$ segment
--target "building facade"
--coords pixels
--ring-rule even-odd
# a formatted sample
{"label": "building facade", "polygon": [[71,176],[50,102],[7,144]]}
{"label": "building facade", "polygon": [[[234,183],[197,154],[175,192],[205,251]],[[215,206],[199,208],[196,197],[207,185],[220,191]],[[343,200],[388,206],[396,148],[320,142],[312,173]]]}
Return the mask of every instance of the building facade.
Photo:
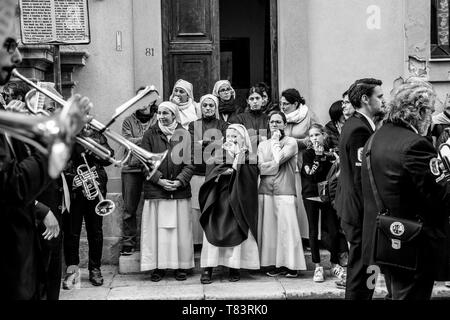
{"label": "building facade", "polygon": [[[439,95],[441,109],[450,87],[449,11],[448,0],[231,0],[89,0],[89,9],[91,42],[87,45],[61,47],[62,77],[63,88],[66,97],[73,93],[80,93],[89,97],[95,105],[93,113],[100,122],[107,122],[114,109],[133,96],[136,89],[142,85],[153,84],[160,90],[160,95],[167,99],[175,80],[182,78],[194,83],[194,94],[197,100],[202,94],[211,93],[215,80],[229,78],[240,95],[245,94],[245,89],[257,82],[264,81],[272,87],[272,96],[275,101],[282,90],[293,87],[298,89],[322,123],[327,123],[329,106],[336,101],[355,79],[369,77],[382,79],[384,92],[388,97],[395,80],[412,76],[422,76],[432,82]],[[22,48],[24,53],[23,72],[31,78],[51,80],[53,60],[51,46],[28,46]],[[115,216],[105,219],[106,246],[110,252],[105,254],[105,260],[116,261],[120,231],[120,215],[116,212]],[[109,168],[109,196],[120,202],[120,168]],[[120,132],[123,116],[112,126],[112,130]]]}

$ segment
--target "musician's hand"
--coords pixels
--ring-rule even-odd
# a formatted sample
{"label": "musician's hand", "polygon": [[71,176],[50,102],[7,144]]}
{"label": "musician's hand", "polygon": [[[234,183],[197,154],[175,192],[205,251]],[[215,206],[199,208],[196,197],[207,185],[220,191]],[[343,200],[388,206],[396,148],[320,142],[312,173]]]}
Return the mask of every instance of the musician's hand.
{"label": "musician's hand", "polygon": [[71,136],[75,136],[84,128],[85,124],[93,118],[89,114],[90,110],[92,109],[93,105],[87,97],[82,97],[78,94],[76,94],[70,98],[68,102],[70,105],[68,113],[68,122],[66,123],[68,132]]}
{"label": "musician's hand", "polygon": [[228,169],[224,171],[221,175],[231,175],[233,173],[233,169],[232,168],[228,168]]}
{"label": "musician's hand", "polygon": [[60,231],[59,224],[52,211],[49,211],[45,217],[43,221],[43,222],[46,227],[46,231],[42,234],[45,240],[50,240],[54,238],[58,237]]}
{"label": "musician's hand", "polygon": [[14,100],[11,100],[6,107],[6,110],[9,111],[19,113],[28,113],[25,103],[19,100]]}

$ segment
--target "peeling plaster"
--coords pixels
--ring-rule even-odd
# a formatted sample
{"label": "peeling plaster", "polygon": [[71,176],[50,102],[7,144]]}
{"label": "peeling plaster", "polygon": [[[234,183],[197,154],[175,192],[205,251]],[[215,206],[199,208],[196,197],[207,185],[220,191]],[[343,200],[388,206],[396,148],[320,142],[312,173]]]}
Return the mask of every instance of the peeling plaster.
{"label": "peeling plaster", "polygon": [[401,76],[399,77],[393,81],[393,87],[391,91],[390,92],[391,97],[393,96],[395,92],[398,87],[405,83],[405,81],[403,77]]}
{"label": "peeling plaster", "polygon": [[[405,0],[406,12],[404,27],[406,50],[406,57],[413,57],[418,60],[428,61],[430,57],[430,42],[429,38],[430,30],[430,17],[429,15],[431,3],[421,0]],[[409,62],[408,65],[411,65],[410,58],[408,58]]]}
{"label": "peeling plaster", "polygon": [[423,78],[428,79],[429,69],[428,63],[425,58],[422,58],[418,56],[411,56],[411,54],[408,58],[408,70],[411,76],[419,77]]}

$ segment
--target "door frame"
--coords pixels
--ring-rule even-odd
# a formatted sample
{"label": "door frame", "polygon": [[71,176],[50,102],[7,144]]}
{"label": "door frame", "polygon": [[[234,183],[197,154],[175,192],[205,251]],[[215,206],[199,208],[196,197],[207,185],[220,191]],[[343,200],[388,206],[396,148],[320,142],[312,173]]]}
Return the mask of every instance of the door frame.
{"label": "door frame", "polygon": [[279,83],[278,52],[278,0],[270,0],[270,36],[271,58],[271,84],[270,84],[272,92],[271,93],[272,101],[278,101],[279,97]]}
{"label": "door frame", "polygon": [[[271,63],[271,82],[270,84],[272,101],[278,101],[279,95],[279,82],[278,51],[278,0],[269,0],[269,5],[270,11],[269,15],[270,39]],[[163,58],[162,56],[163,85],[164,99],[168,99],[171,92],[171,88],[169,88],[169,23],[168,9],[169,1],[161,0],[162,47]],[[219,15],[213,20],[218,22],[213,27],[214,50],[212,51],[220,55],[220,26]],[[220,74],[220,57],[212,57],[218,66],[214,66],[212,72]],[[213,0],[211,3],[213,7],[211,11],[214,13],[219,11],[219,0]]]}

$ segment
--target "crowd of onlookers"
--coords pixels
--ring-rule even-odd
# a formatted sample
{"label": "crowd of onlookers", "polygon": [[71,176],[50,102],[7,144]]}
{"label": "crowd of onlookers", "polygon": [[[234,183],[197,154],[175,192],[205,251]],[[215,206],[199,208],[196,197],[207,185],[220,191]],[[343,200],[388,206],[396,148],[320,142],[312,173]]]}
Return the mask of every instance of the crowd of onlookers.
{"label": "crowd of onlookers", "polygon": [[[334,198],[324,199],[319,197],[319,184],[326,181],[328,173],[338,158],[338,138],[345,120],[354,112],[345,93],[344,100],[336,101],[330,108],[331,121],[324,126],[319,124],[316,116],[296,89],[283,90],[278,104],[271,100],[269,87],[261,82],[248,90],[245,105],[241,105],[234,89],[228,80],[217,81],[211,94],[203,95],[197,104],[194,100],[192,83],[180,79],[174,86],[169,100],[142,107],[123,121],[122,134],[133,142],[156,154],[169,149],[169,154],[150,181],[145,181],[139,162],[132,159],[122,170],[122,190],[124,201],[122,255],[128,255],[140,248],[142,270],[153,270],[151,280],[158,281],[165,275],[166,269],[174,269],[176,278],[183,281],[194,264],[194,244],[202,244],[201,263],[202,270],[201,283],[211,283],[213,267],[224,266],[229,268],[230,281],[239,281],[239,269],[262,269],[270,276],[296,277],[299,270],[306,270],[302,238],[308,239],[315,268],[313,280],[319,282],[324,281],[325,277],[319,250],[322,245],[331,252],[331,274],[337,278],[339,287],[345,287],[345,269],[348,252],[348,245],[340,228],[338,217],[332,203]],[[136,243],[137,235],[136,213],[142,189],[145,200],[142,216],[140,245]]]}

